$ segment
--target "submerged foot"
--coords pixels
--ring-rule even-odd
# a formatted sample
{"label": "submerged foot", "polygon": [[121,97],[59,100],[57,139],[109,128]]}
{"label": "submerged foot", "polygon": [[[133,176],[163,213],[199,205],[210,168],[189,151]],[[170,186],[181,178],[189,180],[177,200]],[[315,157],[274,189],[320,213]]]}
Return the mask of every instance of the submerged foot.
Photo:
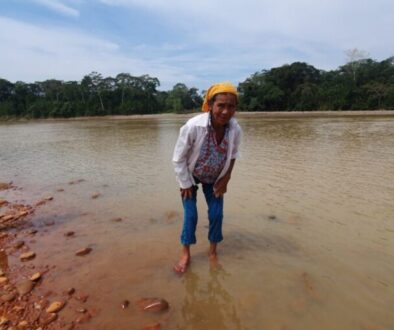
{"label": "submerged foot", "polygon": [[218,257],[216,253],[209,253],[208,255],[210,267],[213,270],[217,269],[221,269],[222,267],[219,261]]}
{"label": "submerged foot", "polygon": [[186,272],[188,267],[190,263],[190,258],[184,257],[183,257],[174,265],[173,269],[176,273],[181,274],[185,273]]}

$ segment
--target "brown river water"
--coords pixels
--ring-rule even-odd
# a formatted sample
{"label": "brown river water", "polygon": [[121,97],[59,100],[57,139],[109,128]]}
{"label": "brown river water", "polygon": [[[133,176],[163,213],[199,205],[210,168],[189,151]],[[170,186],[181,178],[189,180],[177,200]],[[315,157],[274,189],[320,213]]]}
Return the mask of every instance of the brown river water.
{"label": "brown river water", "polygon": [[[30,263],[56,265],[45,277],[46,288],[59,293],[70,287],[90,295],[86,305],[96,315],[80,329],[141,329],[144,324],[160,322],[163,329],[270,329],[274,330],[355,329],[365,330],[394,329],[394,116],[304,117],[270,117],[240,114],[238,119],[244,131],[241,150],[242,158],[237,161],[225,200],[224,240],[219,247],[219,265],[210,264],[207,257],[207,228],[206,207],[200,193],[197,245],[192,247],[192,262],[188,272],[180,278],[171,270],[180,253],[179,235],[182,223],[181,202],[171,163],[172,150],[180,127],[188,117],[172,115],[147,118],[40,121],[0,124],[0,182],[12,181],[23,190],[0,191],[0,198],[13,198],[30,204],[50,194],[55,199],[36,211],[30,223],[40,231],[29,244],[38,256]],[[140,297],[158,297],[166,299],[171,306],[167,312],[156,314],[142,313],[134,304]],[[75,250],[90,246],[93,252],[84,257],[75,257]],[[120,308],[123,300],[131,301],[127,309]],[[66,308],[61,313],[65,319],[72,312]],[[76,232],[74,237],[63,236],[69,230]],[[101,195],[96,200],[90,197],[97,192]],[[10,263],[19,261],[10,255]],[[123,221],[112,221],[120,216]]]}

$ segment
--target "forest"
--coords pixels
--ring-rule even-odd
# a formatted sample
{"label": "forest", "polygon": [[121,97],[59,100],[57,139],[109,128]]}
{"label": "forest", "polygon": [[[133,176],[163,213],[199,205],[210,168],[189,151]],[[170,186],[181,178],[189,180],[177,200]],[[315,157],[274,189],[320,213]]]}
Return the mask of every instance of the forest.
{"label": "forest", "polygon": [[[201,107],[204,92],[179,82],[170,91],[161,91],[159,79],[148,75],[134,76],[128,73],[120,73],[114,77],[103,77],[99,72],[91,72],[78,81],[64,81],[52,79],[39,82],[27,83],[20,81],[13,83],[0,77],[0,117],[4,119],[13,118],[64,118],[90,116],[148,114],[173,112],[178,113],[195,111]],[[274,111],[361,110],[394,109],[394,56],[378,62],[372,59],[355,59],[334,70],[325,71],[303,62],[296,62],[257,72],[238,84],[239,98],[238,111]]]}

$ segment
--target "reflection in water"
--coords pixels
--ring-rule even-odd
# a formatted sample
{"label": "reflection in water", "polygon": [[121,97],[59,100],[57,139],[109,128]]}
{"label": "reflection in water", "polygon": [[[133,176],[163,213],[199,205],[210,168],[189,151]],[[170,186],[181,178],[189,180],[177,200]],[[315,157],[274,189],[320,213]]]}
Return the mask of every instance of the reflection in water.
{"label": "reflection in water", "polygon": [[230,276],[221,265],[215,264],[210,265],[208,280],[206,282],[198,276],[197,273],[190,270],[184,277],[185,290],[186,294],[181,311],[185,324],[177,325],[177,329],[190,329],[194,330],[203,329],[247,329],[242,326],[240,318],[238,316],[234,299],[225,288],[225,279]]}

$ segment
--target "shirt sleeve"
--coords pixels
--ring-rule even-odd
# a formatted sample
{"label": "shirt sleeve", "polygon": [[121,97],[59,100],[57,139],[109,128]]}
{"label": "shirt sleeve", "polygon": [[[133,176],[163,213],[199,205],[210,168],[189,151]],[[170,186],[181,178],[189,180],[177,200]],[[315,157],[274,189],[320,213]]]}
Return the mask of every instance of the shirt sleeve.
{"label": "shirt sleeve", "polygon": [[235,131],[234,138],[234,145],[232,151],[231,159],[236,159],[240,158],[240,154],[239,147],[241,142],[242,136],[242,131],[241,127],[237,124]]}
{"label": "shirt sleeve", "polygon": [[194,140],[193,137],[193,126],[187,125],[187,124],[181,127],[178,139],[176,143],[172,159],[177,180],[179,184],[182,189],[190,188],[193,184],[191,180],[191,176],[189,172],[188,165],[188,157],[190,154]]}

